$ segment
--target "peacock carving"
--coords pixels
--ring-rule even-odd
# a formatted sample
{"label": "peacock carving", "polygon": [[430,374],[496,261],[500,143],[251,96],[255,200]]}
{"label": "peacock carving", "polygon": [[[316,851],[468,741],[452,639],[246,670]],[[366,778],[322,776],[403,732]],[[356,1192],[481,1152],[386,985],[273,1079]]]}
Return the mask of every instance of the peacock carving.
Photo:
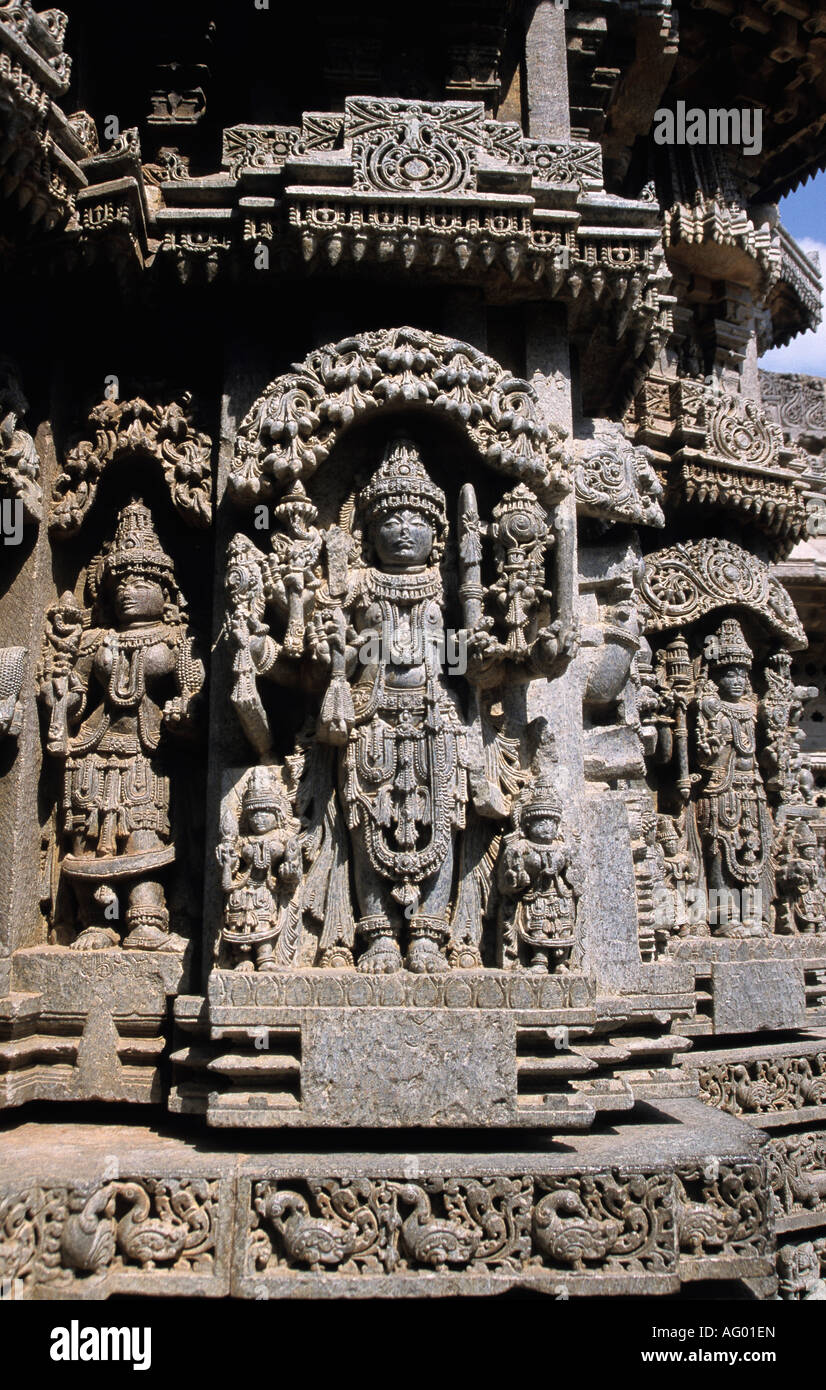
{"label": "peacock carving", "polygon": [[402,1185],[397,1189],[400,1200],[413,1206],[413,1210],[401,1224],[401,1242],[407,1254],[417,1264],[429,1265],[437,1271],[443,1271],[451,1265],[466,1266],[473,1257],[481,1239],[481,1232],[446,1218],[433,1215],[428,1195],[424,1190],[412,1185]]}
{"label": "peacock carving", "polygon": [[576,1192],[567,1188],[550,1193],[541,1199],[534,1210],[533,1225],[534,1240],[541,1252],[551,1260],[571,1266],[575,1272],[584,1272],[586,1261],[602,1261],[622,1233],[622,1222],[612,1217],[600,1218],[592,1217]]}

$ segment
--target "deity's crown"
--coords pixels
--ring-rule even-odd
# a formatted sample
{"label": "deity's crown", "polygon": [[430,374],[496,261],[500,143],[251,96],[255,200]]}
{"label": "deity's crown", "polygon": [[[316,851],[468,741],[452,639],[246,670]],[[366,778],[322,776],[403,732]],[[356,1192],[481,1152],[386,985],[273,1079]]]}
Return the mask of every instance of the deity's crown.
{"label": "deity's crown", "polygon": [[155,530],[149,509],[137,499],[133,499],[121,512],[113,542],[106,558],[106,568],[113,575],[120,573],[145,573],[159,577],[171,577],[173,570],[172,561],[163,550]]}
{"label": "deity's crown", "polygon": [[674,845],[679,843],[679,836],[676,825],[670,816],[661,814],[657,816],[657,827],[656,836],[658,843],[666,845]]}
{"label": "deity's crown", "polygon": [[550,781],[543,780],[536,783],[525,792],[520,810],[520,823],[541,818],[552,818],[558,821],[561,817],[563,808],[561,799]]}
{"label": "deity's crown", "polygon": [[308,496],[300,480],[295,480],[289,490],[281,498],[273,509],[274,514],[278,519],[290,522],[295,516],[303,516],[306,523],[314,523],[318,517],[318,510]]}
{"label": "deity's crown", "polygon": [[263,767],[255,767],[248,779],[242,798],[242,808],[244,812],[269,811],[276,813],[283,819],[287,810],[286,798]]}
{"label": "deity's crown", "polygon": [[751,667],[753,657],[740,625],[735,619],[727,618],[722,623],[717,633],[710,640],[708,646],[708,655],[713,664],[723,666],[737,665]]}
{"label": "deity's crown", "polygon": [[407,507],[420,511],[438,527],[443,528],[447,525],[445,494],[432,482],[423,465],[417,444],[409,438],[401,436],[388,442],[381,465],[361,494],[360,505],[368,521],[391,510]]}
{"label": "deity's crown", "polygon": [[558,821],[562,817],[563,804],[556,790],[558,779],[556,742],[545,718],[539,717],[531,722],[528,728],[529,736],[534,746],[531,762],[532,781],[521,794],[518,809],[518,818],[520,823],[543,817],[552,817]]}

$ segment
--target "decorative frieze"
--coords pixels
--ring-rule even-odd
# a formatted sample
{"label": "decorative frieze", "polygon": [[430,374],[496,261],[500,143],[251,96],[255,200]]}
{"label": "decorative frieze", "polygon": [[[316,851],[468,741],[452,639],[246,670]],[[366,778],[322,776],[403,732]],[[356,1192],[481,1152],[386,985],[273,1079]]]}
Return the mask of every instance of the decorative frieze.
{"label": "decorative frieze", "polygon": [[826,1106],[826,1050],[806,1055],[775,1055],[764,1061],[754,1059],[710,1061],[697,1069],[701,1096],[708,1103],[731,1114],[763,1116]]}

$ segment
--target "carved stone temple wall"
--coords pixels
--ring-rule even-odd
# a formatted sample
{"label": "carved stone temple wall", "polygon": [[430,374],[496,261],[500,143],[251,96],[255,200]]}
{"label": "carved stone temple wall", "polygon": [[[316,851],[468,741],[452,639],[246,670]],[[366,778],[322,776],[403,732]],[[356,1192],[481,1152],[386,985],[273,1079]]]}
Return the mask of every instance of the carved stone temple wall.
{"label": "carved stone temple wall", "polygon": [[[0,275],[5,330],[0,388],[0,1274],[30,1299],[148,1295],[270,1298],[501,1292],[822,1299],[826,1274],[826,406],[824,382],[760,371],[759,354],[818,324],[821,275],[779,223],[776,201],[823,162],[823,5],[746,4],[421,0],[402,40],[381,4],[178,7],[146,0],[126,53],[116,5],[67,3],[68,13],[0,2]],[[762,150],[656,144],[654,114],[687,98],[698,107],[762,106]]]}

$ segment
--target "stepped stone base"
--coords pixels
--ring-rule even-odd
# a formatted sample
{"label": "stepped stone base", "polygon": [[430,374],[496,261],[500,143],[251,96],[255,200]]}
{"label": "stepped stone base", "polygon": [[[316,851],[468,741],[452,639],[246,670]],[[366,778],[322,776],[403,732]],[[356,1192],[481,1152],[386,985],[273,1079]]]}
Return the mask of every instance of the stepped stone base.
{"label": "stepped stone base", "polygon": [[689,1099],[636,1110],[619,1124],[531,1147],[493,1151],[496,1133],[466,1134],[467,1145],[441,1152],[417,1152],[415,1135],[399,1135],[377,1147],[375,1134],[361,1133],[359,1151],[297,1153],[250,1143],[243,1153],[214,1133],[193,1142],[140,1125],[21,1124],[0,1134],[0,1266],[15,1298],[99,1300],[119,1294],[249,1298],[433,1296],[531,1290],[562,1298],[583,1295],[665,1295],[697,1280],[772,1280],[773,1241],[764,1135],[753,1127]]}

